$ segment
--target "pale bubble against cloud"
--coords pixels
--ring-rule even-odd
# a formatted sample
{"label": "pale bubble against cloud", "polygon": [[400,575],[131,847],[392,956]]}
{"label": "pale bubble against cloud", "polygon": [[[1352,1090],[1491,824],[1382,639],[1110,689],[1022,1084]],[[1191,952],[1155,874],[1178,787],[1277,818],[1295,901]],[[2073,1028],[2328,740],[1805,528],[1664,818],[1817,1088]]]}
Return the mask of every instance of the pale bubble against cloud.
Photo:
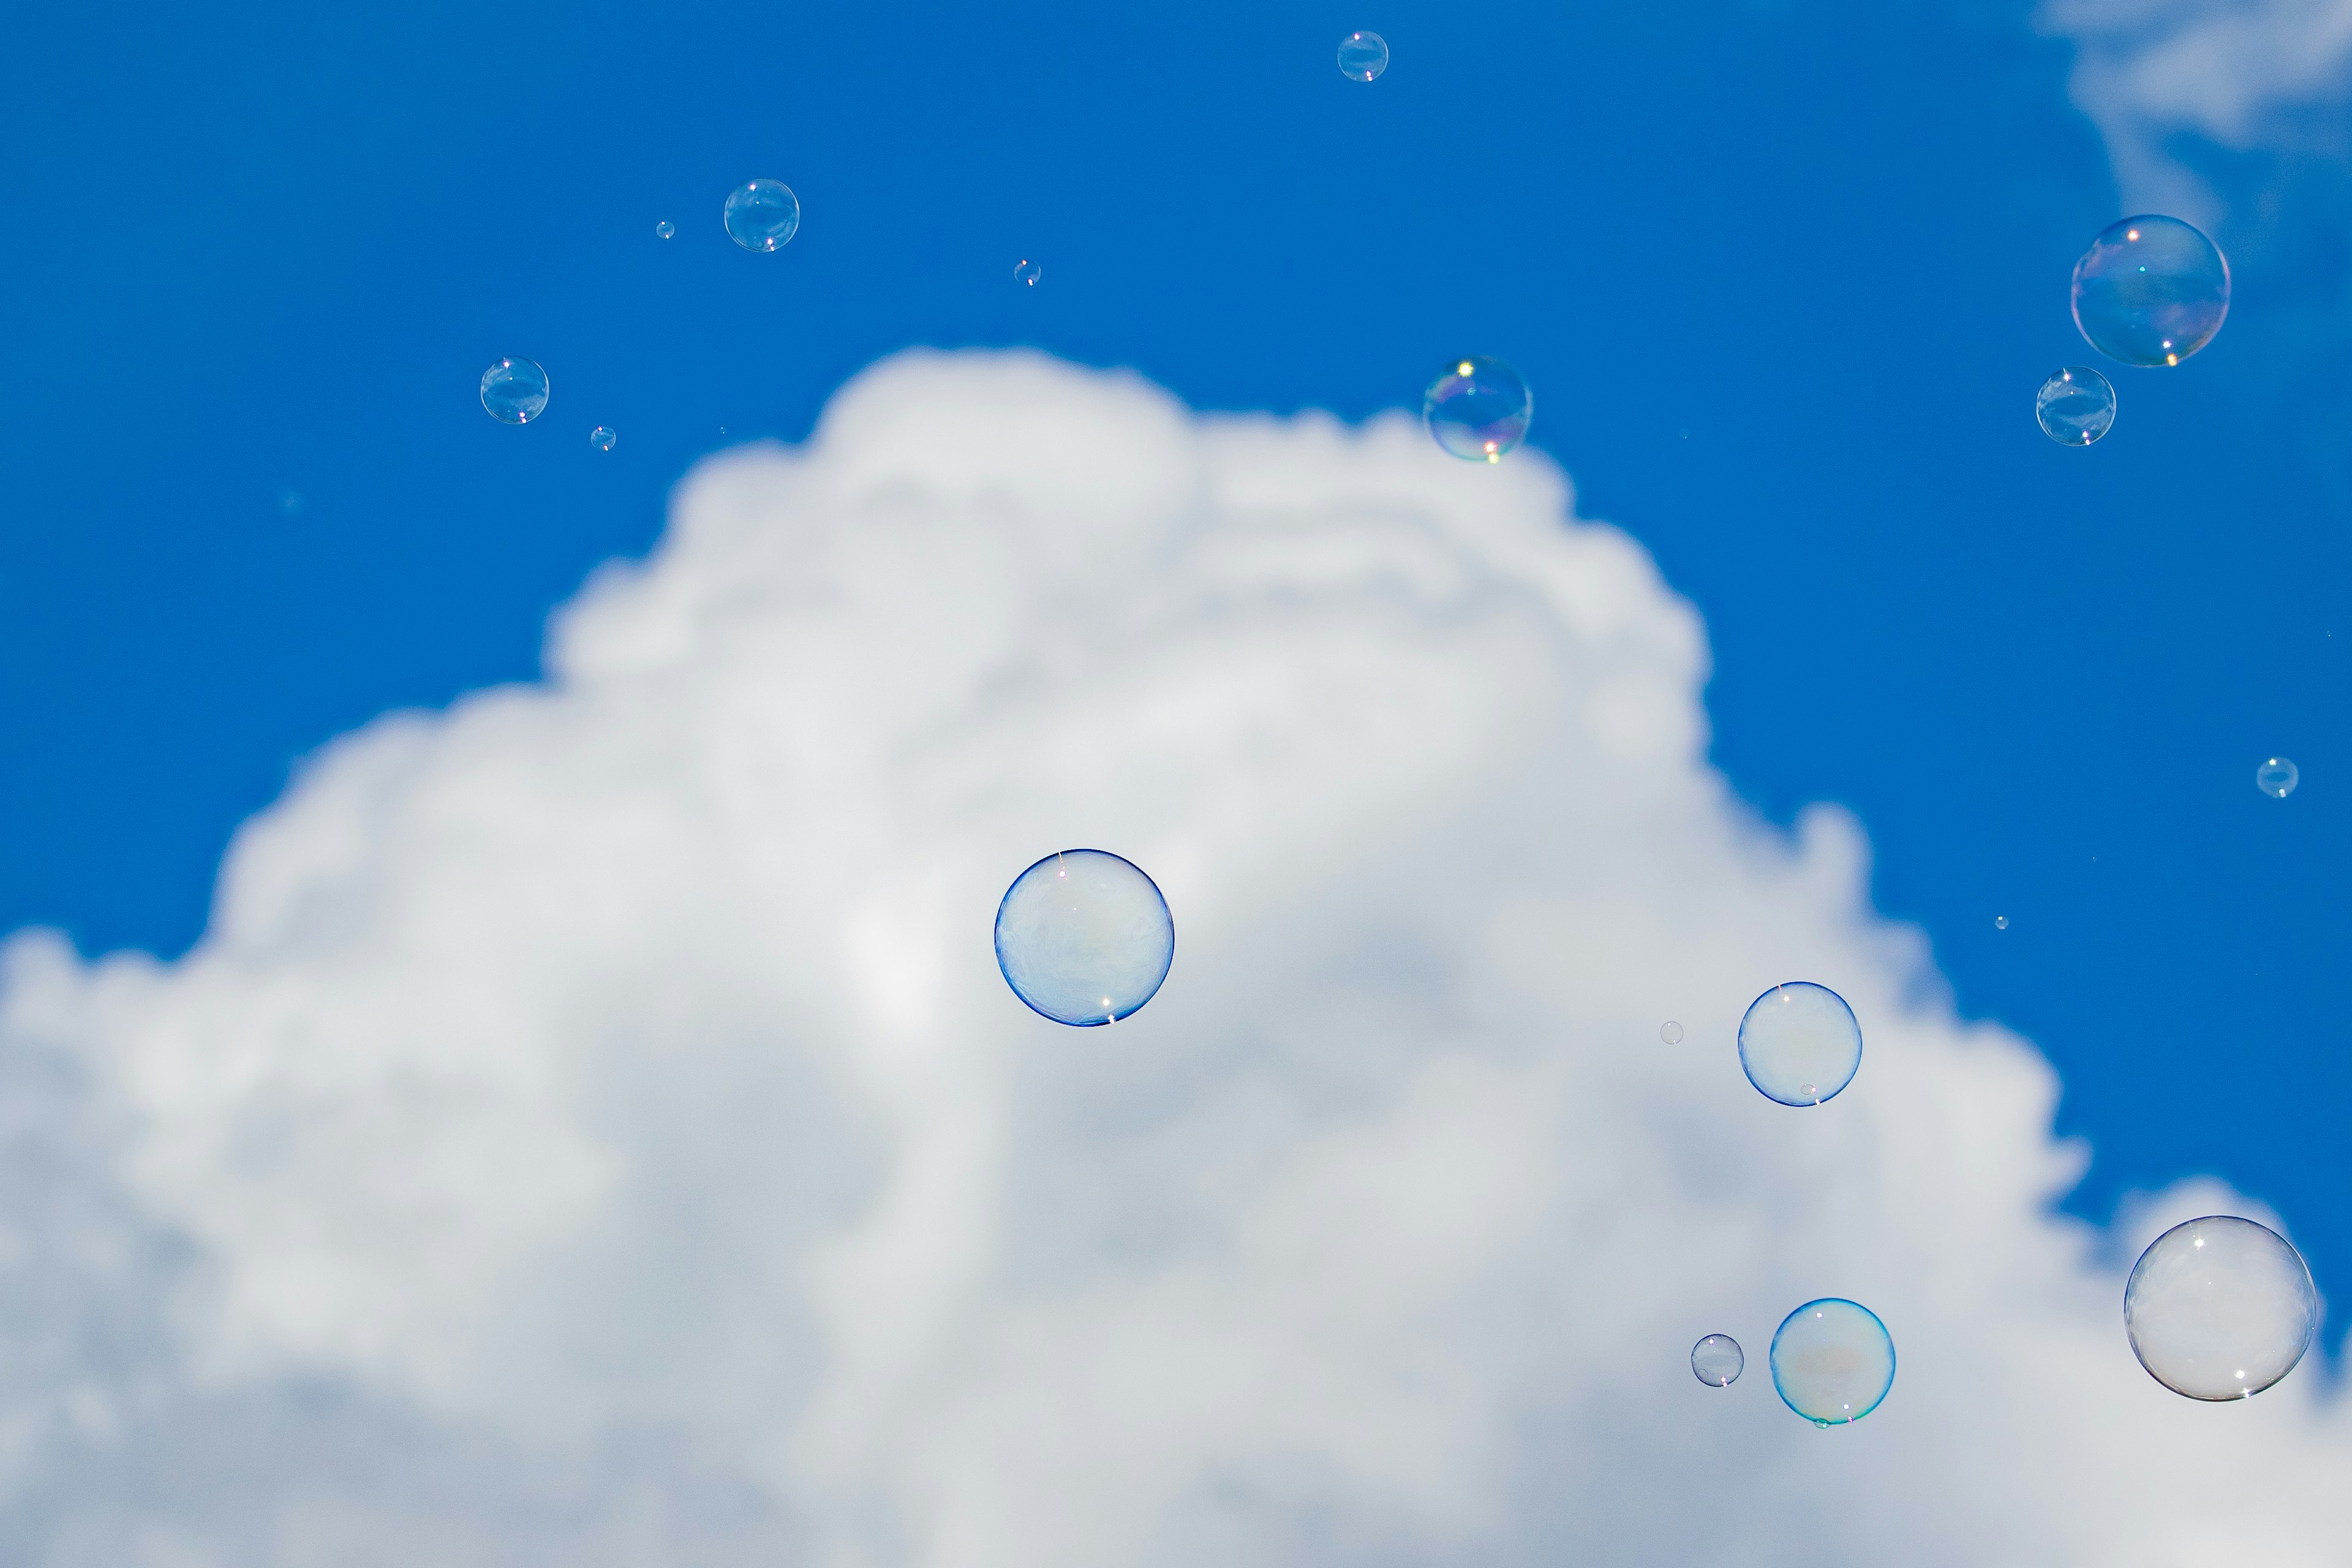
{"label": "pale bubble against cloud", "polygon": [[[0,1559],[34,1563],[1061,1565],[1398,1562],[2333,1563],[2352,1431],[2307,1372],[2241,1405],[2182,1401],[2139,1371],[2119,1321],[2124,1269],[2162,1223],[2240,1203],[2207,1188],[2147,1200],[2111,1236],[2046,1215],[2082,1158],[2049,1135],[2056,1081],[2021,1041],[1955,1018],[1918,937],[1870,913],[1858,826],[1822,808],[1787,836],[1755,820],[1706,766],[1702,629],[1625,534],[1573,519],[1565,479],[1538,452],[1494,468],[1450,459],[1410,419],[1196,417],[1143,382],[1021,357],[903,355],[850,384],[804,449],[751,445],[705,462],[651,560],[602,572],[556,620],[547,682],[382,720],[326,749],[233,845],[207,938],[185,961],[81,960],[49,935],[15,939],[0,1004]],[[1024,1008],[999,976],[989,933],[1009,871],[1068,844],[1111,844],[1150,868],[1184,927],[1181,980],[1113,1029],[1065,1030]],[[1794,1301],[1865,1300],[1902,1346],[1902,1376],[1867,1422],[1826,1434],[1791,1417],[1758,1378],[1708,1390],[1688,1370],[1703,1333],[1764,1342]],[[1791,973],[1831,983],[1869,1023],[1870,1070],[1832,1104],[1796,1117],[1750,1089],[1727,1041],[1750,997]],[[1707,1048],[1644,1048],[1665,1002]]]}

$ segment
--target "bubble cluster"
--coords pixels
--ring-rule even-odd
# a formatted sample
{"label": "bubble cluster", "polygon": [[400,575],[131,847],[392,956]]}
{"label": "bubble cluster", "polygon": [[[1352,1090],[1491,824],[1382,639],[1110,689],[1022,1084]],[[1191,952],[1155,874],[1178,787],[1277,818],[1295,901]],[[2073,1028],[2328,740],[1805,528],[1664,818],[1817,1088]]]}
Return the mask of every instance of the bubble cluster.
{"label": "bubble cluster", "polygon": [[2073,274],[2072,304],[2074,320],[2084,339],[2101,353],[2122,363],[2143,367],[2176,366],[2209,343],[2223,324],[2230,305],[2231,281],[2227,262],[2210,238],[2191,225],[2162,215],[2145,215],[2121,220],[2101,233],[2078,260]]}
{"label": "bubble cluster", "polygon": [[617,442],[616,433],[608,426],[598,426],[592,430],[588,438],[591,446],[601,451],[611,451]]}
{"label": "bubble cluster", "polygon": [[1158,888],[1141,869],[1117,855],[1092,849],[1074,849],[1044,858],[1023,872],[1004,895],[996,918],[994,942],[1001,971],[1017,996],[1040,1014],[1063,1024],[1083,1026],[1108,1024],[1132,1015],[1157,994],[1173,961],[1173,920]]}
{"label": "bubble cluster", "polygon": [[2141,1365],[2162,1385],[2192,1399],[2216,1401],[2247,1398],[2273,1385],[2294,1369],[2308,1348],[2317,1319],[2317,1299],[2307,1268],[2294,1247],[2266,1226],[2237,1216],[2214,1215],[2190,1220],[2166,1231],[2142,1253],[2126,1283],[2124,1308],[2127,1338]]}
{"label": "bubble cluster", "polygon": [[1788,1106],[1819,1106],[1847,1087],[1858,1069],[1863,1047],[1862,1033],[1852,1009],[1836,992],[1813,983],[1790,981],[1759,994],[1743,1016],[1738,1035],[1741,1065],[1751,1083],[1769,1099]]}
{"label": "bubble cluster", "polygon": [[1359,31],[1349,35],[1341,40],[1338,51],[1338,65],[1342,74],[1353,80],[1369,83],[1382,74],[1389,65],[1390,52],[1385,40],[1376,33]]}
{"label": "bubble cluster", "polygon": [[1896,1371],[1895,1346],[1883,1322],[1865,1307],[1845,1299],[1825,1298],[1803,1303],[1783,1321],[1773,1338],[1768,1357],[1777,1392],[1792,1411],[1823,1427],[1861,1420],[1884,1402]]}
{"label": "bubble cluster", "polygon": [[500,422],[515,426],[525,425],[544,410],[550,396],[549,378],[540,365],[527,359],[504,358],[491,364],[480,379],[479,396],[484,409]]}
{"label": "bubble cluster", "polygon": [[1710,1386],[1727,1387],[1738,1379],[1744,1369],[1744,1353],[1736,1341],[1727,1335],[1710,1333],[1697,1342],[1691,1352],[1691,1368],[1697,1380]]}
{"label": "bubble cluster", "polygon": [[2258,766],[2254,780],[2259,791],[2273,798],[2284,799],[2296,788],[2299,783],[2299,769],[2291,760],[2274,756],[2267,759]]}
{"label": "bubble cluster", "polygon": [[2067,365],[2047,378],[2037,394],[2035,413],[2042,430],[2053,440],[2065,446],[2086,447],[2096,442],[2111,429],[2116,415],[2116,396],[2110,382],[2095,368]]}
{"label": "bubble cluster", "polygon": [[777,179],[757,178],[740,185],[726,200],[722,215],[726,230],[737,244],[747,250],[761,253],[773,253],[792,239],[801,221],[801,205],[791,188]]}
{"label": "bubble cluster", "polygon": [[1532,395],[1517,373],[1500,359],[1471,355],[1451,363],[1430,383],[1423,398],[1423,423],[1441,448],[1467,460],[1496,462],[1522,442],[1532,418]]}

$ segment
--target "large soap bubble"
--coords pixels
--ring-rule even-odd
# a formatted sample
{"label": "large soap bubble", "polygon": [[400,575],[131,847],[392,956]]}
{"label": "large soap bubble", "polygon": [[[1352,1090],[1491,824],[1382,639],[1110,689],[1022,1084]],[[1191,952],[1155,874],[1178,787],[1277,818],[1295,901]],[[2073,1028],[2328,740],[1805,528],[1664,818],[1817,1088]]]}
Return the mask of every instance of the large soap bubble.
{"label": "large soap bubble", "polygon": [[1711,1386],[1727,1387],[1739,1377],[1744,1368],[1744,1352],[1732,1336],[1710,1333],[1696,1343],[1691,1353],[1692,1371],[1699,1381]]}
{"label": "large soap bubble", "polygon": [[2096,442],[2112,428],[2116,415],[2116,399],[2113,386],[2096,368],[2067,365],[2047,378],[2037,394],[2035,410],[2038,424],[2051,439],[2067,447],[2085,447]]}
{"label": "large soap bubble", "polygon": [[2123,219],[2100,234],[2077,262],[2073,276],[2072,300],[2074,317],[2084,338],[2103,353],[2126,363],[2146,367],[2176,365],[2205,346],[2221,329],[2230,306],[2231,281],[2226,259],[2205,234],[2181,220],[2156,214]]}
{"label": "large soap bubble", "polygon": [[1770,1100],[1789,1106],[1816,1106],[1832,1098],[1850,1083],[1858,1068],[1863,1048],[1862,1034],[1852,1009],[1837,993],[1817,984],[1790,981],[1767,991],[1753,1002],[1741,1021],[1738,1037],[1741,1064],[1751,1083]]}
{"label": "large soap bubble", "polygon": [[533,361],[517,358],[502,358],[486,370],[480,381],[479,398],[486,411],[503,423],[518,426],[526,424],[543,411],[549,399],[550,384],[545,371]]}
{"label": "large soap bubble", "polygon": [[1775,1386],[1784,1402],[1796,1413],[1823,1426],[1850,1423],[1869,1414],[1886,1397],[1895,1372],[1895,1354],[1891,1337],[1876,1315],[1854,1301],[1835,1298],[1811,1300],[1793,1310],[1776,1331],[1768,1355]]}
{"label": "large soap bubble", "polygon": [[1497,462],[1522,441],[1532,418],[1532,397],[1525,383],[1513,368],[1498,359],[1470,355],[1451,363],[1427,387],[1424,398],[1424,424],[1442,448],[1463,459]]}
{"label": "large soap bubble", "polygon": [[2280,1381],[2300,1362],[2312,1338],[2317,1316],[2316,1294],[2303,1258],[2288,1242],[2263,1226],[2240,1217],[2219,1215],[2192,1219],[2166,1232],[2146,1249],[2127,1279],[2124,1319],[2133,1352],[2151,1376],[2172,1391],[2198,1400],[2221,1401],[2251,1397]]}
{"label": "large soap bubble", "polygon": [[1142,870],[1118,856],[1094,849],[1073,849],[1042,858],[1017,878],[1000,904],[993,940],[1001,969],[1014,992],[1034,1010],[1060,1023],[1080,1026],[1104,1025],[1129,1016],[1152,999],[1173,962],[1173,921],[1159,889]]}
{"label": "large soap bubble", "polygon": [[746,183],[730,194],[724,205],[723,217],[727,232],[742,248],[760,253],[774,252],[792,239],[801,219],[801,206],[793,191],[782,181],[759,177]]}

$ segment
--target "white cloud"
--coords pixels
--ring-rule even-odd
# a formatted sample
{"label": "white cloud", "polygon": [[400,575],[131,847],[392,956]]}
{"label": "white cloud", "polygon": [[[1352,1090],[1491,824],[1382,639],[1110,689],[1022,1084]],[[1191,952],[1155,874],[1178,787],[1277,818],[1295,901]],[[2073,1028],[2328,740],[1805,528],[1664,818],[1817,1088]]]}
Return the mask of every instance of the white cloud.
{"label": "white cloud", "polygon": [[[806,448],[740,451],[697,471],[653,560],[601,574],[554,628],[551,683],[379,722],[332,747],[233,847],[210,934],[184,962],[82,961],[39,934],[8,949],[0,1053],[0,1558],[36,1564],[741,1563],[950,1568],[1428,1561],[2139,1564],[2345,1562],[2336,1501],[2352,1436],[2309,1368],[2246,1406],[2192,1406],[2137,1371],[2119,1327],[2126,1239],[2049,1216],[2080,1155],[2049,1138],[2053,1075],[2014,1037],[1955,1019],[1918,939],[1866,909],[1859,828],[1822,809],[1790,840],[1754,822],[1704,763],[1702,630],[1623,534],[1569,520],[1565,480],[1534,452],[1493,469],[1450,462],[1402,420],[1195,418],[1145,384],[1025,358],[907,355],[853,383]],[[1026,1010],[993,971],[988,921],[1005,882],[1041,853],[1079,844],[1118,849],[1159,878],[1179,921],[1175,971],[1140,1016],[1104,1030],[1062,1030]],[[1834,1292],[1878,1309],[1902,1357],[1887,1405],[1853,1430],[1814,1431],[1774,1398],[1763,1352],[1788,1308]],[[1753,993],[1802,976],[1844,992],[1869,1038],[1854,1088],[1819,1112],[1772,1106],[1739,1078],[1731,1031]],[[1708,1331],[1748,1346],[1748,1377],[1710,1392],[1685,1363]]]}

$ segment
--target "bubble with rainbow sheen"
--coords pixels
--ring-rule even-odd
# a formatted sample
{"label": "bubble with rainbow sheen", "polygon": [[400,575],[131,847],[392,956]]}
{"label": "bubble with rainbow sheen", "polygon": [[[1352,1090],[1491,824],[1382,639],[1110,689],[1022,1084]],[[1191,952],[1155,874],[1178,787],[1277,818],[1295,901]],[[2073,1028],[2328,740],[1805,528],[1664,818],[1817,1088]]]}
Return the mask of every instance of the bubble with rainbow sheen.
{"label": "bubble with rainbow sheen", "polygon": [[1449,363],[1425,388],[1423,417],[1429,433],[1444,450],[1465,460],[1497,462],[1523,441],[1532,418],[1532,394],[1516,370],[1503,361],[1487,356],[1465,356]]}
{"label": "bubble with rainbow sheen", "polygon": [[2174,217],[2151,214],[2121,219],[2097,236],[2074,266],[2071,309],[2084,340],[2112,359],[2139,367],[2175,367],[2207,345],[2221,330],[2231,304],[2231,276],[2225,258],[2210,238],[2193,226]]}
{"label": "bubble with rainbow sheen", "polygon": [[1813,1107],[1829,1100],[1847,1087],[1858,1070],[1864,1043],[1857,1019],[1843,998],[1825,985],[1801,981],[1778,984],[1756,998],[1741,1019],[1738,1039],[1741,1065],[1751,1083],[1768,1098],[1787,1106]]}
{"label": "bubble with rainbow sheen", "polygon": [[1892,1387],[1896,1360],[1893,1342],[1882,1321],[1865,1306],[1842,1298],[1822,1298],[1801,1304],[1784,1320],[1773,1337],[1768,1358],[1777,1392],[1792,1411],[1821,1426],[1851,1424],[1876,1409]]}

